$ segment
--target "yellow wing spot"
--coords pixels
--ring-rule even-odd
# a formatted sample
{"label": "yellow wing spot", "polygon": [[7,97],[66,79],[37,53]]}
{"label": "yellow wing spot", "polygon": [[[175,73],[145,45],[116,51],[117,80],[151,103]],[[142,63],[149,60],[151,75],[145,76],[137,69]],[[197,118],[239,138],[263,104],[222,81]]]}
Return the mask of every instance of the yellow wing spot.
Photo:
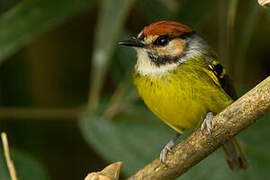
{"label": "yellow wing spot", "polygon": [[223,76],[226,75],[226,69],[223,68],[223,70],[220,76],[221,78],[225,77]]}
{"label": "yellow wing spot", "polygon": [[[216,84],[220,86],[221,86],[220,82],[219,82],[218,78],[214,72],[215,71],[210,71],[206,69],[205,70],[205,71],[211,78],[215,83]],[[210,65],[208,66],[212,69]]]}

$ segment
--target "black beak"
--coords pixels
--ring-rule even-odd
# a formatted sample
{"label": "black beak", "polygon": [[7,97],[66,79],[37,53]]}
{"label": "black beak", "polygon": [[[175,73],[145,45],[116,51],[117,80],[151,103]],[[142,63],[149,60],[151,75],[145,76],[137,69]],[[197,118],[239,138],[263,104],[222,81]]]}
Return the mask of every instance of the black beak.
{"label": "black beak", "polygon": [[121,41],[120,40],[119,45],[129,46],[134,47],[138,47],[142,48],[145,47],[145,44],[144,44],[137,39],[136,38],[132,38],[132,39]]}

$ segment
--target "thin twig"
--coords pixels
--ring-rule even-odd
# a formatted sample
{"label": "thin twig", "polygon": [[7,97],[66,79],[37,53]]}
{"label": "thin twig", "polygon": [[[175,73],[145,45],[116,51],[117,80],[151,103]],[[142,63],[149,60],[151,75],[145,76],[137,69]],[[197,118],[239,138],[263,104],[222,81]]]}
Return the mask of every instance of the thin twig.
{"label": "thin twig", "polygon": [[13,161],[11,160],[9,148],[7,136],[5,132],[2,132],[1,135],[3,145],[4,149],[4,153],[5,155],[6,161],[9,171],[11,178],[11,180],[17,180],[16,171]]}
{"label": "thin twig", "polygon": [[45,108],[36,108],[10,107],[0,107],[0,119],[4,119],[2,118],[9,119],[56,119],[78,119],[79,116],[82,111],[82,109],[76,108],[65,109],[65,108],[58,108],[53,109]]}
{"label": "thin twig", "polygon": [[121,110],[123,106],[121,105],[126,104],[123,102],[124,96],[125,96],[130,85],[130,79],[129,77],[125,77],[123,81],[120,83],[115,91],[112,96],[109,103],[108,104],[108,108],[104,111],[103,115],[104,114],[105,119],[111,119]]}
{"label": "thin twig", "polygon": [[193,166],[201,161],[218,148],[225,142],[245,129],[254,123],[265,114],[270,111],[270,76],[246,94],[232,104],[212,119],[212,134],[204,133],[200,130],[197,130],[179,143],[176,147],[172,149],[172,153],[168,153],[166,164],[168,165],[161,164],[159,157],[128,179],[131,180],[148,180],[152,179],[159,180],[175,179],[187,171]]}

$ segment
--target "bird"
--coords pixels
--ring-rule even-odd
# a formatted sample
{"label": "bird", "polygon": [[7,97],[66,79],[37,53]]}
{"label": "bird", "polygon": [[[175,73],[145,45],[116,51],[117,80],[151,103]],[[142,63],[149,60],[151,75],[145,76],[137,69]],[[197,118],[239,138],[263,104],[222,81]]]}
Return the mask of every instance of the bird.
{"label": "bird", "polygon": [[[232,103],[237,97],[232,81],[225,69],[219,61],[216,53],[208,44],[205,40],[188,26],[178,22],[172,21],[159,21],[144,27],[137,36],[120,42],[118,44],[135,48],[137,56],[137,61],[132,72],[133,81],[140,96],[149,110],[165,123],[177,132],[175,136],[166,145],[162,150],[160,154],[160,158],[161,162],[166,164],[166,156],[176,144],[177,139],[186,131],[199,128],[204,132],[211,134],[211,121],[213,117]],[[245,170],[249,168],[249,163],[237,140],[234,136],[233,138],[224,143],[223,148],[229,167],[234,171]]]}

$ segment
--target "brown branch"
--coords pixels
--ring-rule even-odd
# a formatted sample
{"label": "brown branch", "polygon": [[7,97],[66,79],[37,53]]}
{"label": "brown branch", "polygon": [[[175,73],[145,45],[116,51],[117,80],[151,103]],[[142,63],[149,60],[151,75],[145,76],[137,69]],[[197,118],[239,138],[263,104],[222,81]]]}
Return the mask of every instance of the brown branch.
{"label": "brown branch", "polygon": [[10,174],[11,180],[17,180],[16,172],[14,164],[12,160],[11,161],[10,153],[9,149],[7,136],[6,133],[2,132],[1,135],[3,145],[4,149],[4,153],[5,155],[6,161],[8,168]]}
{"label": "brown branch", "polygon": [[104,168],[102,171],[89,173],[85,179],[83,180],[118,180],[119,178],[120,170],[122,166],[122,162],[118,162],[111,164]]}
{"label": "brown branch", "polygon": [[218,148],[226,141],[239,133],[254,123],[261,117],[270,110],[270,76],[227,108],[216,116],[212,121],[212,125],[213,127],[211,136],[207,133],[203,133],[199,130],[197,130],[188,137],[183,140],[173,149],[172,153],[169,153],[167,157],[167,166],[161,164],[159,158],[156,159],[128,179],[131,180],[153,180],[151,179],[161,180],[175,179],[190,169],[190,168],[198,163]]}
{"label": "brown branch", "polygon": [[46,119],[50,118],[57,119],[77,119],[82,111],[82,109],[76,108],[65,109],[65,108],[58,109],[56,108],[57,109],[50,108],[52,109],[42,108],[30,108],[12,107],[0,107],[0,119],[6,118],[23,119]]}
{"label": "brown branch", "polygon": [[258,0],[258,3],[262,6],[269,6],[270,4],[270,0]]}

